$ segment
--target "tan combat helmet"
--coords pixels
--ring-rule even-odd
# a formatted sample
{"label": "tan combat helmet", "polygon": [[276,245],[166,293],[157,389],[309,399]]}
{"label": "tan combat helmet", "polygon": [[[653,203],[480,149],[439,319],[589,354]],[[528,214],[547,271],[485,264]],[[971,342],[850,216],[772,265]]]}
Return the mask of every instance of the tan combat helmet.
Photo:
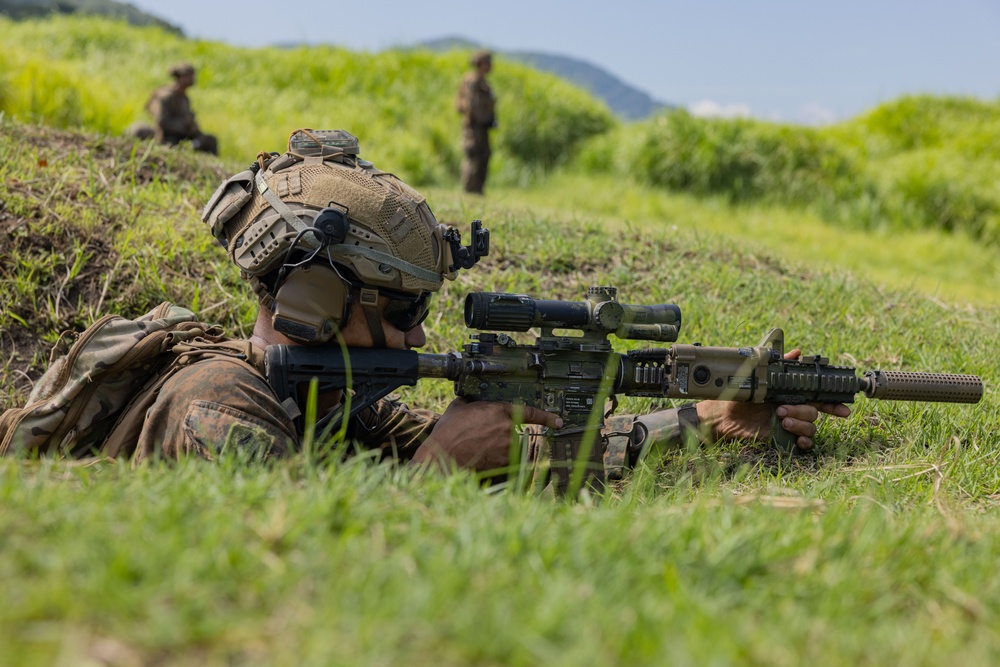
{"label": "tan combat helmet", "polygon": [[195,74],[195,69],[193,65],[186,62],[174,64],[170,69],[169,74],[174,78],[179,78],[183,76]]}
{"label": "tan combat helmet", "polygon": [[485,49],[478,49],[470,56],[470,64],[474,69],[484,62],[492,62],[492,51]]}
{"label": "tan combat helmet", "polygon": [[260,298],[262,306],[274,313],[273,328],[301,343],[327,343],[343,325],[352,300],[359,299],[365,308],[377,347],[382,332],[373,325],[374,310],[380,292],[398,298],[424,301],[448,279],[454,279],[459,268],[470,268],[488,251],[489,233],[474,221],[472,245],[462,247],[460,234],[454,228],[438,223],[422,195],[393,175],[379,170],[359,157],[358,139],[344,130],[301,130],[291,134],[288,151],[281,155],[261,153],[253,167],[230,178],[220,186],[205,207],[202,217]]}

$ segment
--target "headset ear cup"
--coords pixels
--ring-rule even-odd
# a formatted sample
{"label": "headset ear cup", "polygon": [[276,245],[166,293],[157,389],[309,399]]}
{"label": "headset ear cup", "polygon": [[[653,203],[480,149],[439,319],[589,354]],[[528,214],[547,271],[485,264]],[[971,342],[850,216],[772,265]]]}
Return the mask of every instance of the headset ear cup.
{"label": "headset ear cup", "polygon": [[272,324],[274,329],[299,343],[310,344],[323,344],[332,339],[339,329],[345,325],[349,304],[350,287],[332,267],[321,264],[312,264],[294,268],[283,281],[276,294]]}

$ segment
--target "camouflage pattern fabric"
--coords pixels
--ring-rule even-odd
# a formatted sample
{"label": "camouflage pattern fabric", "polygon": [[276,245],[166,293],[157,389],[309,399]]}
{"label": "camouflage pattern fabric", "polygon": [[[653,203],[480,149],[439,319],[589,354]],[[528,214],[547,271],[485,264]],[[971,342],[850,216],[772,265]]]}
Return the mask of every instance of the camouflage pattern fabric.
{"label": "camouflage pattern fabric", "polygon": [[[117,456],[133,454],[136,461],[154,457],[176,458],[191,454],[211,461],[225,448],[238,447],[253,457],[263,459],[286,456],[300,451],[300,438],[292,422],[261,374],[246,363],[222,358],[209,358],[179,372],[163,385],[153,406],[146,411],[146,418],[134,452],[106,452]],[[395,394],[379,401],[358,415],[348,426],[346,436],[354,451],[379,450],[378,460],[409,461],[436,425],[439,415],[431,410],[410,408]],[[629,415],[614,416],[609,419],[603,432],[607,447],[605,466],[609,479],[620,479],[635,462],[628,459],[628,445],[636,422],[641,422],[649,434],[648,438],[658,446],[679,446],[684,430],[677,409],[667,409],[641,416]],[[544,445],[535,428],[525,428],[525,460],[545,470]]]}
{"label": "camouflage pattern fabric", "polygon": [[495,110],[495,97],[484,77],[477,72],[469,72],[464,77],[458,91],[455,104],[457,111],[462,115],[464,160],[462,165],[461,178],[464,191],[472,193],[482,194],[486,179],[491,150],[489,139],[489,130],[496,125]]}
{"label": "camouflage pattern fabric", "polygon": [[604,458],[605,476],[610,480],[622,479],[625,471],[635,466],[637,457],[630,454],[630,447],[635,439],[643,436],[636,432],[637,423],[645,430],[644,446],[647,450],[653,446],[662,449],[680,446],[687,431],[692,430],[680,413],[680,408],[669,408],[638,416],[634,415],[613,415],[607,419],[602,433],[606,441],[606,448]]}
{"label": "camouflage pattern fabric", "polygon": [[456,99],[456,109],[462,117],[464,126],[472,126],[488,128],[495,126],[495,97],[485,77],[474,71],[468,73],[464,76],[459,88]]}
{"label": "camouflage pattern fabric", "polygon": [[106,437],[121,411],[160,370],[175,358],[168,352],[178,344],[199,338],[221,341],[221,330],[198,322],[191,311],[165,302],[149,313],[133,321],[113,314],[102,318],[80,335],[68,353],[53,363],[36,385],[25,407],[9,409],[0,416],[0,454],[33,452],[65,454],[75,456],[87,453],[91,445]]}
{"label": "camouflage pattern fabric", "polygon": [[423,409],[413,409],[401,401],[398,395],[390,395],[359,414],[348,427],[347,438],[367,449],[379,449],[381,460],[395,459],[409,461],[423,442],[430,434],[440,416],[431,410]]}
{"label": "camouflage pattern fabric", "polygon": [[[258,458],[280,457],[299,451],[300,440],[291,421],[262,376],[245,365],[210,358],[181,373],[164,385],[155,404],[146,414],[146,423],[135,454],[137,460],[153,456],[177,457],[191,454],[212,460],[225,447],[239,447]],[[409,461],[436,425],[439,415],[431,410],[411,408],[396,395],[391,395],[363,411],[348,425],[346,436],[354,451],[379,450],[378,460]],[[619,479],[636,463],[627,456],[635,423],[641,423],[648,433],[647,439],[661,448],[681,445],[684,428],[677,409],[666,409],[645,415],[620,415],[609,418],[602,433],[607,448],[604,459],[608,479]],[[534,468],[533,477],[544,477],[547,467],[547,446],[537,427],[527,426],[522,433],[522,458]]]}
{"label": "camouflage pattern fabric", "polygon": [[488,171],[488,165],[491,154],[488,128],[471,126],[464,126],[463,131],[463,147],[464,157],[461,169],[461,183],[464,191],[473,194],[483,194]]}
{"label": "camouflage pattern fabric", "polygon": [[[655,447],[662,449],[677,447],[682,444],[690,425],[686,423],[679,413],[679,408],[670,408],[643,415],[622,414],[608,417],[601,432],[605,478],[610,481],[622,480],[626,472],[636,465],[638,457],[632,450],[633,438],[642,437],[640,430],[645,429],[645,448]],[[520,442],[522,457],[533,469],[531,473],[531,487],[537,491],[549,482],[549,457],[551,453],[550,443],[541,436],[541,426],[527,425],[521,432]],[[641,428],[636,430],[636,424],[640,424]]]}
{"label": "camouflage pattern fabric", "polygon": [[174,459],[190,455],[212,460],[224,449],[237,447],[260,459],[283,456],[297,449],[298,438],[293,424],[274,396],[263,376],[244,361],[222,357],[210,357],[180,370],[164,383],[151,407],[146,410],[144,422],[131,450],[105,452],[115,456],[133,456],[136,462],[152,458]]}
{"label": "camouflage pattern fabric", "polygon": [[[300,451],[301,441],[293,422],[277,399],[261,372],[242,360],[211,356],[176,373],[162,386],[154,403],[147,409],[141,432],[137,434],[134,449],[104,453],[117,456],[133,456],[136,462],[152,458],[178,458],[190,455],[213,460],[226,448],[238,448],[254,459],[280,458]],[[394,397],[388,397],[362,413],[348,426],[347,437],[355,446],[355,450],[380,449],[380,459],[409,460],[436,424],[438,414],[428,410],[412,410]]]}
{"label": "camouflage pattern fabric", "polygon": [[217,141],[214,135],[203,134],[195,119],[195,115],[191,108],[188,96],[175,83],[157,89],[147,103],[146,108],[153,116],[156,126],[155,131],[157,140],[168,145],[176,145],[183,140],[190,140],[196,150],[217,154]]}
{"label": "camouflage pattern fabric", "polygon": [[[0,453],[57,453],[74,457],[97,453],[112,457],[131,457],[137,462],[152,458],[175,458],[191,455],[211,460],[226,448],[237,448],[258,459],[284,456],[300,450],[300,436],[263,375],[263,354],[247,341],[224,340],[221,329],[197,322],[193,312],[166,302],[136,321],[108,315],[83,333],[68,354],[56,361],[38,383],[26,407],[8,410],[0,418]],[[378,449],[380,459],[409,460],[433,429],[439,416],[430,410],[412,409],[393,395],[365,410],[348,425],[347,437],[359,449]],[[676,409],[640,416],[611,416],[603,433],[608,447],[604,462],[610,478],[620,478],[622,470],[635,462],[628,460],[628,447],[636,423],[641,423],[651,441],[661,444],[679,443],[685,426]],[[524,459],[540,463],[538,431],[526,428],[525,435],[533,441],[525,449]]]}
{"label": "camouflage pattern fabric", "polygon": [[[237,447],[255,458],[283,457],[300,451],[300,438],[291,420],[259,370],[244,362],[228,358],[208,357],[173,375],[160,390],[154,404],[145,413],[145,420],[134,451],[106,452],[110,455],[133,455],[136,461],[154,457],[176,458],[192,454],[212,461],[223,449]],[[396,395],[391,395],[363,411],[348,425],[346,436],[354,451],[379,450],[378,460],[409,461],[436,425],[439,415],[431,410],[411,408]],[[676,409],[666,409],[645,415],[622,415],[609,418],[602,433],[607,446],[604,462],[609,479],[620,479],[635,462],[628,459],[628,447],[636,423],[641,423],[648,433],[647,440],[661,447],[680,446],[685,429]],[[525,461],[545,469],[543,454],[546,450],[536,428],[528,427],[523,433]]]}

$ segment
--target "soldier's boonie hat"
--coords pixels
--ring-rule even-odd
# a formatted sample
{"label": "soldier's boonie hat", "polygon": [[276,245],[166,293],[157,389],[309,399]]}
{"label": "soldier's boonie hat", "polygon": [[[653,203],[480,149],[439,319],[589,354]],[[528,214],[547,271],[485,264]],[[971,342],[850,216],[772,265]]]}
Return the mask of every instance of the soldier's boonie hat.
{"label": "soldier's boonie hat", "polygon": [[169,72],[172,77],[177,78],[182,76],[195,74],[195,69],[192,64],[185,62],[173,65],[170,69]]}
{"label": "soldier's boonie hat", "polygon": [[[293,133],[286,153],[260,153],[256,164],[224,182],[205,206],[202,217],[266,306],[273,296],[271,278],[283,266],[302,261],[314,262],[325,261],[349,269],[363,284],[411,293],[438,290],[445,279],[454,279],[457,272],[446,232],[450,227],[438,223],[422,195],[390,173],[383,172],[358,157],[358,138],[342,130],[299,130]],[[306,230],[324,228],[324,235]]]}
{"label": "soldier's boonie hat", "polygon": [[482,49],[474,52],[470,59],[470,63],[474,66],[478,66],[480,63],[490,61],[492,60],[492,52],[488,50]]}

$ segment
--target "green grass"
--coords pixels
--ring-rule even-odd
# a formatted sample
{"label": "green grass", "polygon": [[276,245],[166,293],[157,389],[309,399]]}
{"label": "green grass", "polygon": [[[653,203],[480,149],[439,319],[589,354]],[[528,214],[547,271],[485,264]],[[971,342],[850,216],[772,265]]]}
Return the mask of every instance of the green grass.
{"label": "green grass", "polygon": [[994,147],[1000,138],[1000,105],[967,98],[903,97],[849,121],[822,129],[788,126],[746,119],[716,120],[694,118],[684,111],[669,112],[643,122],[620,126],[587,142],[573,166],[576,171],[615,177],[669,191],[716,197],[735,203],[756,202],[811,212],[840,227],[894,233],[928,229],[958,231],[995,246],[1000,239],[1000,175]]}
{"label": "green grass", "polygon": [[[0,461],[0,610],[0,664],[40,665],[89,657],[117,664],[566,664],[939,664],[945,660],[988,665],[1000,655],[994,578],[1000,472],[995,434],[1000,423],[995,345],[1000,313],[993,306],[957,307],[913,289],[886,288],[859,274],[825,270],[748,240],[748,219],[773,219],[765,210],[623,188],[621,199],[673,211],[664,224],[614,219],[595,204],[611,183],[554,179],[551,192],[498,189],[487,201],[440,189],[429,191],[439,218],[457,223],[483,217],[493,233],[494,251],[476,270],[447,285],[431,319],[430,350],[453,350],[468,336],[459,316],[461,300],[469,289],[521,291],[541,297],[579,300],[588,284],[617,284],[626,303],[680,302],[685,316],[681,340],[721,345],[755,344],[769,326],[784,326],[790,343],[855,366],[976,373],[986,378],[987,395],[977,407],[859,402],[851,419],[822,423],[815,455],[787,459],[762,446],[729,445],[674,452],[636,472],[599,504],[568,505],[502,491],[487,494],[466,474],[443,479],[358,459],[332,466],[299,459],[264,468],[236,460],[129,468],[127,464]],[[8,212],[1,225],[18,225],[16,269],[0,280],[5,314],[19,314],[0,325],[0,341],[18,340],[17,356],[3,351],[4,389],[11,402],[27,389],[21,370],[37,378],[49,346],[31,338],[86,324],[101,309],[136,315],[162,299],[191,304],[236,332],[252,323],[252,300],[196,217],[217,179],[218,164],[186,151],[137,150],[129,142],[5,123],[0,142],[10,156],[0,190]],[[411,404],[441,408],[450,398],[447,383],[427,382],[404,395]],[[627,399],[621,410],[648,411],[650,401]],[[803,215],[794,218],[803,230],[827,224]],[[80,256],[76,271],[67,278],[67,258]],[[681,219],[715,226],[708,232]]]}
{"label": "green grass", "polygon": [[401,662],[417,665],[798,664],[991,664],[996,658],[995,519],[981,510],[994,504],[966,507],[953,501],[954,466],[894,466],[876,457],[854,464],[826,460],[814,470],[766,474],[743,468],[735,475],[677,473],[703,464],[690,454],[670,463],[665,474],[648,474],[603,505],[571,507],[510,494],[484,494],[469,478],[422,477],[360,461],[329,469],[293,462],[265,470],[235,461],[135,469],[108,463],[82,468],[6,462],[0,469],[0,498],[18,510],[1,516],[5,607],[0,612],[0,658],[5,664],[40,665],[109,653],[120,664],[374,665]]}
{"label": "green grass", "polygon": [[697,235],[709,239],[724,238],[753,251],[768,253],[791,266],[847,272],[861,280],[871,281],[904,291],[913,290],[929,298],[969,308],[1000,305],[1000,268],[995,247],[965,233],[944,233],[935,229],[893,229],[862,230],[838,225],[815,213],[792,207],[771,204],[733,205],[719,198],[699,198],[630,183],[611,183],[602,177],[562,174],[528,190],[498,194],[504,202],[530,215],[551,213],[596,223],[609,230],[637,228],[653,234]]}
{"label": "green grass", "polygon": [[[0,17],[0,38],[7,47],[0,55],[0,109],[17,118],[62,127],[82,127],[118,135],[134,120],[149,120],[142,109],[154,89],[169,82],[168,67],[183,59],[197,66],[197,83],[189,94],[202,131],[218,135],[221,157],[234,165],[243,165],[261,150],[285,149],[290,132],[300,127],[349,129],[362,138],[361,148],[371,160],[392,165],[414,185],[456,182],[462,154],[454,96],[463,73],[468,69],[467,53],[436,54],[425,51],[392,51],[378,54],[356,53],[333,47],[239,48],[217,43],[193,41],[155,27],[140,28],[102,18],[60,18],[16,23]],[[581,140],[615,124],[608,108],[583,91],[551,75],[539,73],[523,65],[499,61],[493,83],[505,92],[498,108],[500,127],[493,137],[496,149],[493,176],[496,182],[518,183],[568,160]]]}
{"label": "green grass", "polygon": [[[910,96],[890,101],[858,117],[827,128],[805,128],[744,119],[697,119],[682,111],[668,112],[639,123],[621,124],[593,96],[550,75],[500,59],[491,80],[500,97],[490,187],[538,185],[554,172],[568,171],[739,203],[763,203],[818,216],[835,227],[895,234],[929,229],[958,232],[996,247],[1000,240],[1000,166],[996,158],[1000,141],[1000,103],[957,97]],[[467,54],[398,49],[370,55],[327,46],[290,48],[238,48],[212,42],[190,40],[156,27],[132,27],[121,21],[96,18],[64,17],[16,23],[0,18],[0,36],[8,46],[0,55],[0,110],[22,120],[116,134],[144,116],[143,106],[152,90],[165,83],[168,66],[183,59],[198,66],[198,84],[189,92],[203,129],[219,135],[222,158],[232,165],[241,165],[258,151],[284,147],[290,129],[304,126],[348,128],[362,137],[362,149],[374,162],[390,164],[405,180],[419,186],[455,186],[462,153],[453,102],[456,83],[467,66]]]}
{"label": "green grass", "polygon": [[[478,217],[492,230],[493,252],[476,269],[447,284],[429,320],[429,351],[451,351],[467,340],[460,303],[469,290],[517,291],[543,298],[581,300],[588,285],[616,285],[625,303],[679,303],[685,316],[680,341],[730,346],[755,345],[771,325],[784,327],[788,343],[855,367],[976,373],[986,381],[986,396],[976,407],[858,401],[849,420],[822,420],[814,454],[789,458],[761,446],[736,443],[670,452],[644,465],[598,503],[569,504],[480,487],[470,475],[436,476],[358,458],[330,465],[299,458],[265,467],[234,459],[132,468],[125,462],[0,461],[0,664],[331,665],[995,664],[1000,656],[1000,592],[995,581],[1000,485],[997,333],[1000,317],[995,249],[964,227],[848,224],[808,201],[785,202],[774,191],[736,202],[724,193],[676,192],[572,165],[575,148],[540,170],[520,159],[506,135],[487,199],[456,194],[447,149],[454,141],[449,99],[410,120],[399,110],[419,84],[396,85],[401,99],[380,102],[373,96],[422,61],[444,97],[460,70],[460,56],[324,52],[326,67],[305,70],[319,52],[234,49],[104,22],[0,23],[8,67],[0,79],[0,231],[6,240],[0,268],[0,407],[22,402],[62,329],[80,330],[105,311],[136,317],[163,299],[189,306],[241,336],[252,326],[255,302],[199,219],[201,207],[224,173],[240,168],[261,148],[277,149],[297,125],[338,125],[359,133],[364,155],[406,177],[419,173],[438,218],[461,226]],[[53,126],[87,126],[87,133],[24,123],[22,74],[29,65],[81,92],[111,90],[134,111],[169,60],[204,58],[207,68],[197,104],[208,111],[208,92],[239,87],[236,64],[251,55],[264,62],[245,86],[253,103],[234,119],[223,160],[113,138],[129,115],[118,116],[101,92],[71,115],[63,101],[38,116]],[[864,168],[894,163],[888,182],[929,158],[980,163],[974,148],[995,121],[990,107],[939,103],[933,133],[906,128],[935,104],[904,102],[794,146],[837,146]],[[356,108],[336,122],[313,107],[265,124],[260,119],[313,98],[301,90],[328,81],[356,94]],[[403,394],[408,403],[441,409],[452,397],[448,383],[427,381]],[[979,197],[982,174],[945,170],[938,180]],[[52,37],[51,57],[27,51],[34,37]],[[653,409],[649,400],[626,399],[620,412]],[[442,145],[431,164],[405,157],[425,155],[437,136]],[[540,96],[528,112],[562,108]],[[582,123],[558,139],[576,147]],[[128,98],[112,80],[142,91]],[[123,48],[144,66],[120,62]]]}

